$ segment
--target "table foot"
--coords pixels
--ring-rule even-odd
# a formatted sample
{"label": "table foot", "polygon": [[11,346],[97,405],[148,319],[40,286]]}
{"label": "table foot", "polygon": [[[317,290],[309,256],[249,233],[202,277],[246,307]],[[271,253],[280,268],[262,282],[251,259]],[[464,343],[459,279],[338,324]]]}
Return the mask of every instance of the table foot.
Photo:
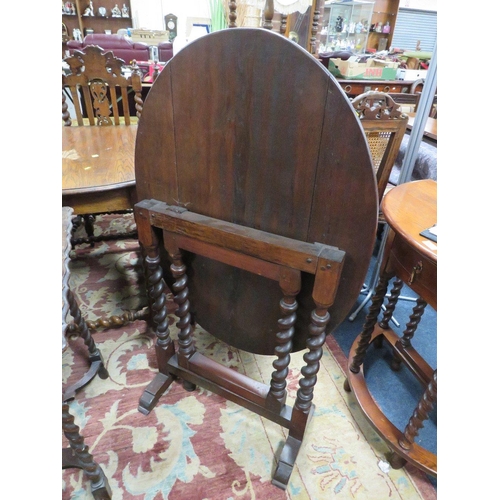
{"label": "table foot", "polygon": [[142,414],[148,415],[158,401],[174,380],[173,376],[169,374],[158,373],[146,388],[143,393],[140,399],[138,409]]}
{"label": "table foot", "polygon": [[196,389],[196,385],[186,380],[183,380],[182,384],[184,389],[189,392],[191,392],[195,390]]}
{"label": "table foot", "polygon": [[70,386],[64,391],[63,396],[63,401],[65,402],[70,400],[74,398],[77,392],[85,386],[98,374],[101,379],[106,379],[109,375],[105,367],[101,356],[99,351],[98,355],[91,356],[91,365],[89,369],[81,379],[74,384]]}
{"label": "table foot", "polygon": [[280,455],[275,473],[272,480],[272,484],[284,490],[285,490],[291,475],[302,441],[299,440],[291,436],[288,436]]}
{"label": "table foot", "polygon": [[[91,491],[95,500],[111,500],[112,496],[112,492],[106,476],[102,472],[101,468],[94,462],[95,466],[101,473],[101,478],[99,482],[91,484]],[[85,473],[85,467],[70,447],[62,450],[62,469],[77,468],[82,469]]]}
{"label": "table foot", "polygon": [[393,469],[400,469],[404,467],[407,463],[407,460],[402,457],[396,453],[395,452],[392,452],[388,453],[387,458],[389,463]]}
{"label": "table foot", "polygon": [[344,390],[347,392],[351,392],[351,389],[348,378],[347,377],[344,381],[343,386]]}

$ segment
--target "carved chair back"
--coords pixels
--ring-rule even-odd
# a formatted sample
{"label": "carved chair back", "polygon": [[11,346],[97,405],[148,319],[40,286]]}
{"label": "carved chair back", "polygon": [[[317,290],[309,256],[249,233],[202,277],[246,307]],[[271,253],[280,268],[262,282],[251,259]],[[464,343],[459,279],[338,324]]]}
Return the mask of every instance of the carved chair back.
{"label": "carved chair back", "polygon": [[[135,61],[129,68],[123,60],[115,57],[111,51],[104,51],[100,46],[91,45],[86,47],[83,51],[75,50],[73,55],[64,59],[69,68],[62,76],[62,118],[65,126],[71,126],[73,122],[69,113],[66,98],[68,91],[74,106],[77,125],[82,126],[87,124],[92,125],[104,126],[125,124],[130,126],[131,118],[128,91],[131,87],[134,94],[134,99],[137,119],[141,115],[143,102],[141,94],[142,88],[141,73]],[[127,71],[131,74],[125,77]]]}
{"label": "carved chair back", "polygon": [[406,131],[408,116],[401,112],[400,106],[388,94],[375,91],[370,91],[353,98],[352,104],[360,120],[366,136],[371,154],[373,166],[376,174],[379,203],[381,202],[402,141]]}

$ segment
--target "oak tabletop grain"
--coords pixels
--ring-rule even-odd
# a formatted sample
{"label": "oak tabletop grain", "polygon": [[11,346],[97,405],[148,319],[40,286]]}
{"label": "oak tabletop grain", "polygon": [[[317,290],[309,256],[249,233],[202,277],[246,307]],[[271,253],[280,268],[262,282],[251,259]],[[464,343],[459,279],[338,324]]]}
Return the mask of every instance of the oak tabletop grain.
{"label": "oak tabletop grain", "polygon": [[427,179],[402,184],[389,191],[382,201],[381,208],[388,224],[396,233],[401,235],[415,249],[432,260],[437,262],[437,244],[420,234],[424,230],[429,228],[437,223],[437,181]]}
{"label": "oak tabletop grain", "polygon": [[136,125],[124,126],[126,125],[102,127],[93,126],[71,127],[62,127],[62,187],[63,195],[84,193],[90,189],[94,191],[112,189],[118,187],[135,184],[135,173],[134,166],[135,144],[137,129]]}

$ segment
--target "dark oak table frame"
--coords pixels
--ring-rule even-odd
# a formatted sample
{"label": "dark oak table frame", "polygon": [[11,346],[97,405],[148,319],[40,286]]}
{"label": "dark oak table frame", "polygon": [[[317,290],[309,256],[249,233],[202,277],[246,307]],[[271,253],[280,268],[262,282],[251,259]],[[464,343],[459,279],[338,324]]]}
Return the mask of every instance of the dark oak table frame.
{"label": "dark oak table frame", "polygon": [[[289,429],[289,434],[280,456],[272,483],[285,490],[309,420],[313,412],[312,398],[323,347],[326,338],[325,329],[330,317],[328,310],[334,301],[346,252],[327,245],[303,242],[189,212],[187,209],[152,200],[145,200],[136,205],[135,210],[139,239],[145,251],[149,291],[156,327],[156,350],[159,372],[144,392],[140,400],[139,410],[147,415],[176,377],[181,378],[186,389],[192,390],[199,385]],[[186,270],[181,249],[278,281],[283,294],[280,304],[282,316],[276,326],[274,371],[269,385],[260,383],[215,362],[196,350],[194,342]],[[286,405],[286,380],[298,305],[295,298],[301,289],[301,272],[312,274],[315,278],[312,297],[316,307],[311,314],[305,361],[294,407]],[[169,333],[165,291],[162,275],[159,244],[161,237],[172,262],[170,270],[175,280],[173,288],[179,321],[178,348],[176,352]]]}

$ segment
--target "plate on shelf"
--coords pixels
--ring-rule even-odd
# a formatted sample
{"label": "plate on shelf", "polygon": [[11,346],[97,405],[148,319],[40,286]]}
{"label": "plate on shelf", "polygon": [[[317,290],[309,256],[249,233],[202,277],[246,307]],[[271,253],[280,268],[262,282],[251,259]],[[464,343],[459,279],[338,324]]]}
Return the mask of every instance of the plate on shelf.
{"label": "plate on shelf", "polygon": [[104,7],[99,7],[98,12],[101,17],[105,17],[106,15],[106,8]]}

